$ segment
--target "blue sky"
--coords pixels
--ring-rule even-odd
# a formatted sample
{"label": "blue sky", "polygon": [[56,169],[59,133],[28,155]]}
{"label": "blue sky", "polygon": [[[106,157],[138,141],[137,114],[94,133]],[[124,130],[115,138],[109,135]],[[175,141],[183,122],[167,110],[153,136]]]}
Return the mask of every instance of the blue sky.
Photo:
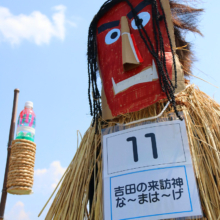
{"label": "blue sky", "polygon": [[[26,101],[33,101],[37,122],[35,141],[37,145],[35,172],[34,194],[29,196],[16,196],[8,194],[5,216],[7,220],[29,220],[44,219],[46,212],[39,218],[36,217],[52,192],[55,186],[72,159],[77,149],[77,129],[83,135],[91,121],[89,110],[87,88],[88,84],[87,71],[87,35],[90,22],[104,1],[100,0],[92,1],[81,0],[80,2],[51,0],[46,1],[20,0],[15,2],[11,0],[2,0],[0,4],[0,96],[1,104],[0,113],[1,117],[0,130],[1,134],[0,143],[0,188],[3,181],[6,160],[7,146],[13,99],[13,91],[16,87],[20,89],[17,118]],[[219,55],[220,43],[218,39],[220,34],[217,15],[220,4],[217,0],[207,1],[198,6],[205,8],[205,12],[200,18],[200,28],[205,37],[193,35],[186,36],[194,45],[193,49],[197,59],[192,72],[197,76],[202,78],[217,86],[220,86]],[[210,85],[192,77],[191,81],[197,85],[217,101],[220,102],[220,90]]]}

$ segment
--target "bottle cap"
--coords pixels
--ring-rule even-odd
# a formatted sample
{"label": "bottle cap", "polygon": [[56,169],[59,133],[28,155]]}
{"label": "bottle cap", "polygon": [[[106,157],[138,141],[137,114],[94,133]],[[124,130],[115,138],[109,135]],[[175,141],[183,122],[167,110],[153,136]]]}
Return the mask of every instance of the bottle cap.
{"label": "bottle cap", "polygon": [[33,108],[33,102],[29,101],[25,102],[25,107]]}

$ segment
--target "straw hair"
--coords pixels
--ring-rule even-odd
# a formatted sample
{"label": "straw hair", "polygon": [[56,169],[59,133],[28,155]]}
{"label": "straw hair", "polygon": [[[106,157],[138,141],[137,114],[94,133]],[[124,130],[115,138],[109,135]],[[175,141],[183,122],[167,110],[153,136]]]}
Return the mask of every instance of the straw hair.
{"label": "straw hair", "polygon": [[7,178],[7,192],[13,194],[23,195],[30,194],[32,193],[32,189],[34,178],[34,168],[35,160],[36,144],[30,141],[22,139],[17,139],[12,142],[10,161],[9,159],[9,170]]}
{"label": "straw hair", "polygon": [[[176,97],[178,110],[183,112],[184,115],[190,148],[201,201],[202,209],[204,213],[204,219],[215,220],[220,219],[220,142],[220,105],[193,85],[191,85]],[[60,185],[59,189],[47,214],[45,220],[65,220],[69,219],[74,220],[103,220],[103,218],[102,172],[101,143],[101,121],[99,121],[98,130],[98,134],[95,134],[95,127],[90,127],[85,134],[75,155],[57,187],[52,196]],[[126,123],[147,117],[151,117],[159,114],[163,108],[167,100],[162,101],[140,111],[120,116],[111,121],[106,121],[104,127],[108,127],[113,126],[117,123]],[[94,179],[94,194],[90,212],[87,210],[89,193],[89,186],[91,179]],[[164,114],[161,120],[169,117],[169,114],[174,111],[169,107]],[[190,218],[194,220],[199,218]]]}

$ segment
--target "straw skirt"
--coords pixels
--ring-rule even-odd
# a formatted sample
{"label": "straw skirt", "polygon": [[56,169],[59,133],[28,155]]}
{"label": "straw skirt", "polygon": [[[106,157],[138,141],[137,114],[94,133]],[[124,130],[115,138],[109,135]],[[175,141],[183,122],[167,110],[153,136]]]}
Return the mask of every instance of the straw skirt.
{"label": "straw skirt", "polygon": [[[91,127],[87,130],[73,159],[54,192],[59,188],[45,219],[48,220],[54,219],[59,220],[84,220],[88,219],[93,220],[103,220],[102,174],[101,141],[101,128],[113,126],[117,123],[126,123],[140,119],[157,115],[161,112],[167,100],[164,100],[140,111],[120,116],[109,122],[104,123],[99,122],[99,132],[95,135],[95,128]],[[178,110],[183,112],[185,120],[192,159],[200,196],[202,208],[204,215],[203,219],[216,220],[220,220],[220,105],[193,85],[191,85],[176,97],[177,106]],[[94,193],[90,211],[88,211],[89,187],[91,179],[93,181],[94,189]],[[174,111],[169,107],[161,118],[168,118],[170,113]]]}

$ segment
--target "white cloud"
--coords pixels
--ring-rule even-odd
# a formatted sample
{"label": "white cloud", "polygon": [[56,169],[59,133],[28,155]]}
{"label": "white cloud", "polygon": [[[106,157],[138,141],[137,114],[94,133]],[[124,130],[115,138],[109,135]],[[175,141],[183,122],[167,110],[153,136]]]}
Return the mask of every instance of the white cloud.
{"label": "white cloud", "polygon": [[21,201],[18,201],[11,209],[7,215],[6,215],[5,219],[8,220],[30,220],[29,215],[29,214],[25,212],[24,205]]}
{"label": "white cloud", "polygon": [[[44,44],[48,44],[53,36],[63,41],[65,38],[65,23],[70,21],[66,21],[65,14],[66,7],[63,5],[59,5],[54,7],[53,8],[54,12],[52,17],[52,21],[45,15],[38,11],[34,11],[29,15],[19,14],[21,15],[13,15],[8,8],[0,6],[0,41],[6,41],[13,45],[18,44],[23,40],[28,40],[38,45]],[[76,25],[73,21],[70,25],[76,27]]]}
{"label": "white cloud", "polygon": [[36,191],[45,192],[51,192],[56,186],[66,169],[61,166],[60,161],[55,161],[50,164],[49,168],[39,169],[35,170],[34,181],[34,186],[33,190],[35,194]]}

